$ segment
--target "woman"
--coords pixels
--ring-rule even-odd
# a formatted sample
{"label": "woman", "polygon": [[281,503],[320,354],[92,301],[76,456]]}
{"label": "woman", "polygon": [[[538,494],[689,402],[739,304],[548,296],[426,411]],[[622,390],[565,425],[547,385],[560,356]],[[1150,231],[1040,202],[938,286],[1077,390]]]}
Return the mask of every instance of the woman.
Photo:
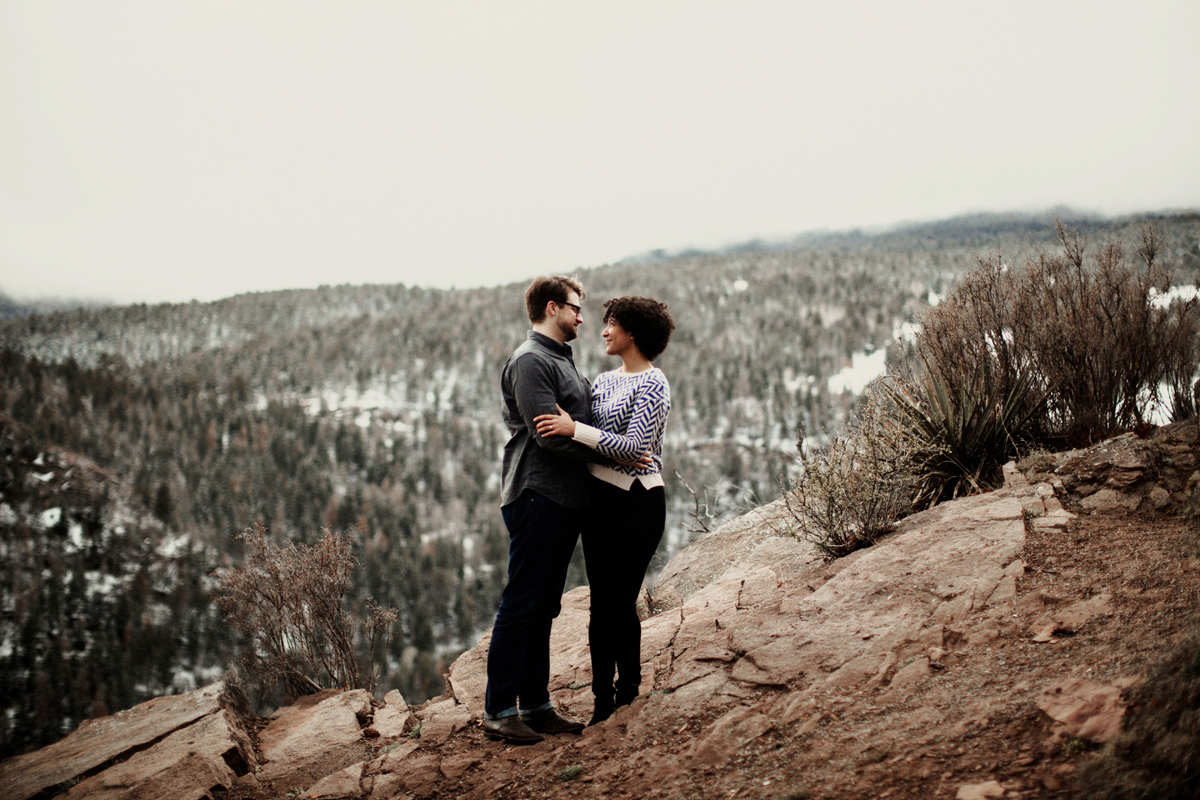
{"label": "woman", "polygon": [[[665,501],[661,459],[663,436],[670,407],[670,388],[664,373],[650,363],[665,349],[675,325],[666,305],[650,298],[626,296],[605,302],[603,337],[607,354],[621,357],[622,367],[597,376],[592,389],[592,417],[597,427],[578,423],[563,411],[534,418],[540,436],[567,435],[615,461],[612,465],[591,464],[593,506],[582,536],[591,596],[589,635],[595,704],[591,725],[608,718],[616,708],[630,703],[637,697],[641,681],[640,622],[636,610],[636,602],[646,570],[662,536],[665,524]],[[649,467],[636,464],[647,452],[654,463]]]}

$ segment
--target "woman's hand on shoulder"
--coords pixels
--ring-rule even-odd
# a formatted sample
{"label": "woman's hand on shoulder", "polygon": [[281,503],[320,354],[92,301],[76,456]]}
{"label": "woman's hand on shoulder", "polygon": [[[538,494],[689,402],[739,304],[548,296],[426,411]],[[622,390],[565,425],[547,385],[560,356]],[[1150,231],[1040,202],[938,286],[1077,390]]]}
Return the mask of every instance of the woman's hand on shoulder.
{"label": "woman's hand on shoulder", "polygon": [[557,435],[574,437],[576,424],[572,417],[560,407],[556,405],[559,414],[543,414],[534,418],[538,435],[544,437]]}

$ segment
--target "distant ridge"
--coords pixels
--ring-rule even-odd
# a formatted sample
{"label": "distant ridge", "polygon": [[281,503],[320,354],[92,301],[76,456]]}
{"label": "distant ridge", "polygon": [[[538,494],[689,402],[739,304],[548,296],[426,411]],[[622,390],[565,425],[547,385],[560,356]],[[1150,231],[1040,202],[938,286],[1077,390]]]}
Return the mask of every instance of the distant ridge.
{"label": "distant ridge", "polygon": [[113,304],[103,300],[85,300],[61,298],[47,298],[31,301],[21,302],[0,291],[0,320],[14,319],[36,313],[48,313],[56,311],[73,310],[79,308],[97,308]]}
{"label": "distant ridge", "polygon": [[27,314],[32,313],[36,310],[31,306],[19,303],[5,294],[0,293],[0,320],[13,318],[23,316]]}
{"label": "distant ridge", "polygon": [[822,229],[803,232],[789,239],[770,240],[759,237],[708,250],[689,248],[673,251],[657,249],[623,258],[617,264],[634,266],[684,258],[717,255],[730,255],[807,248],[855,248],[871,244],[886,245],[903,242],[936,242],[943,245],[972,246],[987,245],[1000,236],[1015,236],[1038,240],[1053,239],[1056,220],[1085,234],[1100,228],[1106,229],[1179,216],[1200,218],[1199,209],[1170,209],[1112,216],[1066,207],[1055,207],[1043,211],[1021,212],[973,212],[938,220],[903,222],[888,226],[847,228],[838,230]]}
{"label": "distant ridge", "polygon": [[[904,222],[883,226],[809,230],[785,239],[773,240],[757,237],[711,249],[687,247],[676,250],[658,248],[624,257],[607,265],[594,265],[584,271],[608,266],[635,267],[682,259],[738,255],[813,248],[852,249],[873,245],[877,246],[931,244],[971,247],[991,245],[998,237],[1018,237],[1033,241],[1053,241],[1055,220],[1086,234],[1098,229],[1114,229],[1142,222],[1184,217],[1200,221],[1200,209],[1167,209],[1112,216],[1061,206],[1040,211],[1018,212],[972,212],[938,220]],[[0,289],[0,321],[41,313],[121,305],[102,299],[46,298],[30,301],[17,301]],[[250,295],[268,296],[299,292],[316,294],[328,289],[366,288],[371,284],[331,286],[326,284],[316,288],[295,288],[241,293],[210,302],[220,303]],[[126,304],[175,307],[188,304],[181,302]],[[435,291],[469,291],[480,286]]]}

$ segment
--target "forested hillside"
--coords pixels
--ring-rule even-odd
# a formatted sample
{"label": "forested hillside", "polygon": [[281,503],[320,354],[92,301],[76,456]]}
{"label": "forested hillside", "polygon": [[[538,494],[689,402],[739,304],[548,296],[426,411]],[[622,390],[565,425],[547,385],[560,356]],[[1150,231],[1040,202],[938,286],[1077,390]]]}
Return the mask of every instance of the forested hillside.
{"label": "forested hillside", "polygon": [[[399,608],[400,618],[382,689],[397,687],[414,703],[441,692],[440,664],[474,641],[490,622],[504,578],[507,538],[497,509],[499,456],[504,440],[497,390],[499,366],[527,331],[521,285],[435,291],[402,285],[348,286],[242,295],[213,303],[141,305],[27,315],[0,323],[0,412],[14,419],[31,449],[77,453],[114,477],[156,531],[136,558],[164,560],[158,539],[182,543],[197,575],[240,558],[234,535],[258,521],[278,540],[312,541],[323,528],[364,530],[356,539],[366,578],[356,598]],[[887,232],[810,235],[783,245],[752,244],[718,253],[655,254],[579,271],[588,292],[576,361],[587,376],[613,366],[600,348],[601,301],[623,293],[652,295],[668,302],[678,324],[675,338],[658,363],[671,379],[674,400],[666,456],[671,507],[664,549],[674,552],[695,534],[695,498],[713,504],[703,521],[774,496],[778,481],[791,467],[799,424],[812,435],[838,428],[855,399],[848,387],[881,366],[883,354],[927,303],[981,256],[999,252],[1013,264],[1054,243],[1050,219],[980,216]],[[52,667],[63,653],[116,654],[112,640],[129,643],[145,621],[171,620],[180,643],[158,658],[155,680],[132,680],[129,690],[94,689],[109,710],[160,691],[170,672],[210,665],[228,655],[221,637],[186,633],[178,619],[131,601],[124,629],[82,619],[87,604],[72,605],[55,617],[29,598],[63,597],[96,570],[47,566],[47,536],[67,537],[45,513],[67,501],[52,492],[28,493],[29,475],[9,469],[0,488],[0,529],[6,554],[0,680],[20,711],[8,719],[4,754],[38,742],[12,732],[34,713],[68,728],[89,712],[83,705],[28,710],[45,692],[68,694],[71,676]],[[1194,213],[1158,218],[1179,283],[1197,280],[1200,220]],[[1132,243],[1138,220],[1065,220],[1097,244],[1117,235]],[[190,625],[207,618],[209,586],[189,576]],[[103,503],[93,503],[97,529],[116,530]],[[134,582],[112,583],[111,598],[137,596]],[[126,559],[105,539],[94,550]],[[130,664],[144,658],[126,647]],[[584,580],[577,563],[571,581]]]}
{"label": "forested hillside", "polygon": [[184,534],[174,533],[132,497],[121,480],[86,459],[39,442],[25,426],[0,415],[0,558],[3,592],[3,640],[0,644],[0,703],[6,711],[0,733],[0,756],[56,740],[84,719],[128,707],[151,696],[189,690],[218,677],[234,645],[216,608],[208,600],[212,582],[209,573],[218,556],[216,549]]}

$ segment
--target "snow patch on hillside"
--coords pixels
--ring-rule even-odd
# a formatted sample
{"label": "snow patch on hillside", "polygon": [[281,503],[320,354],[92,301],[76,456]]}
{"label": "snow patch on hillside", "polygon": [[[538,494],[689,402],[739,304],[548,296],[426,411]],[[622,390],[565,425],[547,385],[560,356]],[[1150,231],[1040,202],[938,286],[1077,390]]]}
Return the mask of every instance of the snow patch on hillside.
{"label": "snow patch on hillside", "polygon": [[886,349],[853,353],[850,364],[828,380],[829,391],[834,394],[850,392],[856,395],[862,393],[869,384],[886,373]]}

